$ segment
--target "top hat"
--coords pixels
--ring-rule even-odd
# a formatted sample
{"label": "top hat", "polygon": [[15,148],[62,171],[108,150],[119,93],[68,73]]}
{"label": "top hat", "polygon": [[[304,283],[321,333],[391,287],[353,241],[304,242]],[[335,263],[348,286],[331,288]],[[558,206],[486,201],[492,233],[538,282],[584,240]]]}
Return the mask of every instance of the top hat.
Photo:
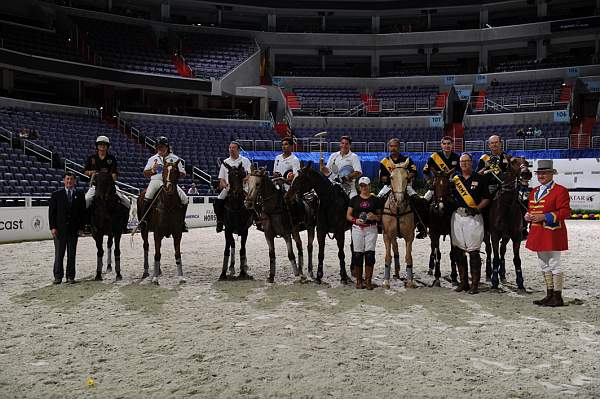
{"label": "top hat", "polygon": [[553,168],[553,160],[549,159],[551,160],[539,160],[537,165],[538,167],[535,171],[536,173],[541,172],[552,172],[553,174],[557,174],[557,170]]}

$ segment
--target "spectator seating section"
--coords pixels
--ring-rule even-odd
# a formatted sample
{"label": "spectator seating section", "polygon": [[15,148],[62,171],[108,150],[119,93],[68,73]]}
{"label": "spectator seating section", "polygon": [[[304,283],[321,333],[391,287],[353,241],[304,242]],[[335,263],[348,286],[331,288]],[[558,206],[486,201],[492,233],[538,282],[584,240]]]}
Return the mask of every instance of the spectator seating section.
{"label": "spectator seating section", "polygon": [[183,55],[187,64],[191,67],[194,73],[195,77],[205,79],[216,78],[220,78],[240,64],[258,50],[257,46],[251,38],[219,35],[215,35],[194,33],[178,33],[183,42]]}
{"label": "spectator seating section", "polygon": [[486,113],[501,112],[509,112],[533,110],[537,111],[559,109],[564,109],[568,100],[561,99],[561,89],[564,81],[560,79],[551,79],[524,81],[508,82],[499,82],[495,85],[490,84],[486,90],[486,99],[501,106],[495,109],[486,108]]}
{"label": "spectator seating section", "polygon": [[355,88],[329,87],[300,87],[292,89],[300,106],[300,111],[308,113],[316,113],[320,110],[332,111],[338,109],[344,111],[362,104],[361,95],[359,89]]}
{"label": "spectator seating section", "polygon": [[[547,124],[519,125],[503,125],[487,126],[465,127],[464,136],[464,141],[487,140],[491,135],[498,134],[505,140],[524,138],[517,136],[517,130],[522,128],[525,132],[530,127],[539,129],[542,131],[541,138],[548,138],[569,137],[570,125],[566,123],[545,123]],[[527,138],[535,138],[533,137],[524,137]]]}
{"label": "spectator seating section", "polygon": [[[408,86],[404,87],[383,87],[376,90],[373,96],[380,101],[382,110],[393,109],[399,113],[414,115],[424,113],[426,114],[437,108],[436,105],[436,100],[439,90],[437,86]],[[443,108],[443,103],[440,108]]]}
{"label": "spectator seating section", "polygon": [[[407,128],[331,128],[327,129],[328,132],[327,141],[333,142],[338,141],[340,137],[346,135],[351,137],[354,142],[382,142],[387,143],[388,140],[394,137],[398,138],[404,142],[417,142],[438,141],[443,137],[444,133],[442,128],[420,127],[409,127]],[[298,138],[312,137],[320,130],[315,128],[297,128],[293,131]]]}
{"label": "spectator seating section", "polygon": [[84,62],[84,60],[78,52],[73,41],[68,37],[61,34],[46,30],[42,30],[3,23],[5,24],[0,24],[0,36],[3,42],[3,47],[9,49],[25,53],[51,58],[63,59],[76,62]]}
{"label": "spectator seating section", "polygon": [[74,18],[81,32],[85,34],[86,39],[93,49],[96,55],[101,56],[101,65],[106,67],[146,73],[178,75],[178,71],[171,61],[171,55],[157,47],[155,35],[150,28],[134,25],[130,25],[108,21],[97,20],[80,17]]}

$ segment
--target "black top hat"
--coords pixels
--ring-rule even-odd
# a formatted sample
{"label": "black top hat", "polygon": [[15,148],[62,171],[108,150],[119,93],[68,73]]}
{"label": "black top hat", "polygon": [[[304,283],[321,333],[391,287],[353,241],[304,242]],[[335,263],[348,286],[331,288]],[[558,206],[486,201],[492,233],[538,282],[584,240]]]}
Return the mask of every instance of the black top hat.
{"label": "black top hat", "polygon": [[539,160],[537,165],[538,167],[535,171],[536,173],[541,172],[551,172],[554,174],[558,173],[557,172],[553,167],[553,160],[549,159],[551,160]]}

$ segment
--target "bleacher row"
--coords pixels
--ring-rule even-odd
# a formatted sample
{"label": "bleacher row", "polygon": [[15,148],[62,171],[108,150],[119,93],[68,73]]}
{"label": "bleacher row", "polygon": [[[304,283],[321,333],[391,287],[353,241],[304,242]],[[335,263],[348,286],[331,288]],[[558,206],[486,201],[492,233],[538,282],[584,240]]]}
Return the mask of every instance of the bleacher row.
{"label": "bleacher row", "polygon": [[[179,53],[179,49],[166,45],[164,40],[159,40],[150,27],[73,16],[73,21],[79,29],[79,37],[75,37],[74,32],[61,32],[50,30],[42,30],[31,27],[0,22],[0,40],[4,48],[29,54],[83,63],[94,63],[105,67],[137,72],[170,75],[180,75],[173,60],[173,55]],[[206,79],[222,77],[241,63],[257,50],[256,42],[246,37],[222,36],[217,38],[213,35],[200,33],[188,33],[170,32],[181,39],[182,55],[193,72],[195,77]],[[92,50],[89,56],[86,45]],[[80,50],[76,48],[79,41]]]}

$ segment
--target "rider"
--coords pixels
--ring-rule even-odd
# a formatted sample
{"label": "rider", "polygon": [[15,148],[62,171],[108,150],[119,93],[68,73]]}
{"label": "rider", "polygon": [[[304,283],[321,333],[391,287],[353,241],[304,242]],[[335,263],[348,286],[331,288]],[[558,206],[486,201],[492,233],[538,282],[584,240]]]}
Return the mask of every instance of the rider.
{"label": "rider", "polygon": [[320,169],[321,173],[329,178],[331,182],[340,181],[350,199],[357,195],[356,187],[353,180],[362,176],[362,171],[361,162],[359,156],[350,150],[352,141],[350,137],[346,136],[342,136],[339,143],[340,147],[340,151],[331,154],[325,166],[322,159],[320,161]]}
{"label": "rider", "polygon": [[384,198],[391,190],[391,171],[398,165],[404,162],[408,159],[409,161],[408,167],[409,177],[409,182],[405,190],[409,196],[409,203],[416,216],[416,225],[418,233],[416,238],[421,239],[425,238],[427,235],[426,227],[423,223],[418,202],[420,198],[412,186],[412,180],[417,174],[417,167],[410,158],[399,153],[400,140],[397,138],[391,138],[388,143],[389,156],[384,158],[380,161],[379,174],[379,180],[384,186],[377,195]]}
{"label": "rider", "polygon": [[287,190],[300,169],[300,161],[292,151],[294,143],[293,138],[289,137],[286,137],[281,140],[282,149],[283,153],[276,156],[274,161],[273,174],[274,177],[281,177],[285,180],[284,187]]}
{"label": "rider", "polygon": [[[113,155],[109,153],[110,141],[108,137],[102,135],[97,137],[96,142],[96,152],[89,156],[84,166],[84,174],[92,179],[92,184],[85,195],[86,204],[86,208],[89,208],[92,204],[96,189],[93,179],[94,175],[98,172],[103,172],[110,173],[114,181],[117,181],[118,175],[118,164],[116,159]],[[121,203],[128,209],[130,208],[130,201],[122,193],[117,190],[117,195]]]}
{"label": "rider", "polygon": [[501,174],[507,171],[509,166],[507,155],[502,149],[502,142],[500,136],[496,135],[491,135],[488,140],[489,153],[484,153],[478,162],[477,171],[480,175],[486,175],[488,188],[491,196],[495,194],[501,183]]}
{"label": "rider", "polygon": [[[157,139],[156,146],[156,154],[149,158],[143,172],[144,176],[150,178],[150,182],[145,193],[142,215],[146,214],[156,194],[163,185],[162,172],[163,174],[163,167],[165,163],[174,163],[181,159],[178,156],[171,152],[171,148],[168,139],[162,136]],[[183,190],[177,185],[177,192],[181,200],[181,203],[185,210],[187,210],[189,199]],[[182,179],[186,174],[184,165],[181,161],[178,165],[179,174]],[[187,231],[185,224],[184,219],[184,231]]]}
{"label": "rider", "polygon": [[461,174],[455,175],[453,179],[454,187],[453,194],[458,208],[453,212],[451,220],[451,241],[459,269],[460,285],[454,290],[458,292],[469,290],[468,273],[468,267],[466,253],[468,253],[471,268],[472,286],[469,293],[474,294],[479,293],[478,289],[481,272],[481,260],[479,252],[484,236],[484,225],[481,210],[489,204],[490,200],[485,177],[473,172],[472,159],[471,154],[465,153],[460,158]]}
{"label": "rider", "polygon": [[242,164],[247,174],[245,180],[249,177],[251,164],[249,159],[241,155],[240,154],[240,146],[238,142],[232,141],[229,145],[229,151],[230,157],[223,161],[221,165],[218,177],[219,179],[219,186],[222,190],[214,201],[213,205],[215,214],[217,219],[216,233],[223,231],[223,224],[225,204],[225,199],[227,196],[229,191],[228,174],[228,170],[224,165],[225,163],[232,167],[236,167]]}
{"label": "rider", "polygon": [[[425,177],[431,178],[431,173],[434,171],[448,172],[452,170],[456,173],[460,173],[459,156],[451,150],[454,143],[453,137],[448,136],[444,136],[441,141],[441,151],[439,151],[432,153],[423,169],[423,173]],[[430,201],[433,196],[433,190],[430,188],[424,196],[425,200]]]}

